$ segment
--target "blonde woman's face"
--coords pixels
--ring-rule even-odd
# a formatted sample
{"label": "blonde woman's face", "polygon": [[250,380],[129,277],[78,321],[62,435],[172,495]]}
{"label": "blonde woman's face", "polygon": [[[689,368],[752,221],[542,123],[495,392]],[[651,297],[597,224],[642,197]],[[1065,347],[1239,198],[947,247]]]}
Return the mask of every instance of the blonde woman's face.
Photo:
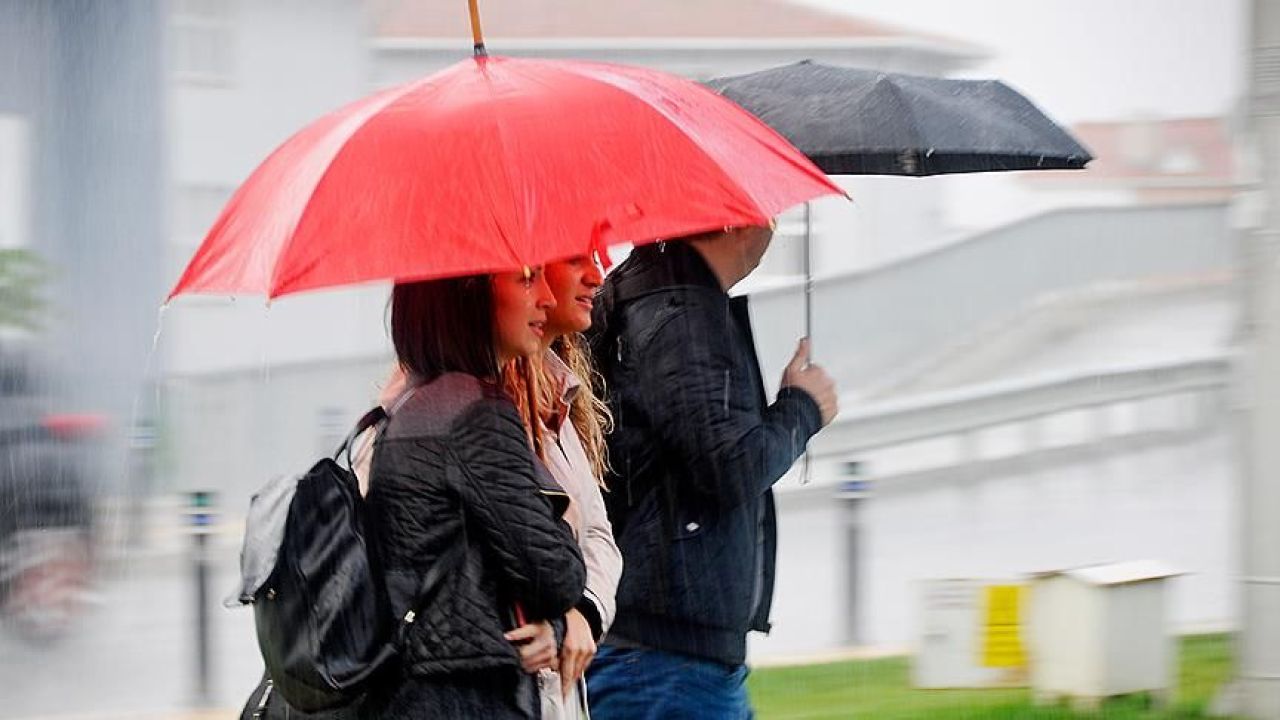
{"label": "blonde woman's face", "polygon": [[555,306],[548,311],[547,337],[551,339],[567,334],[586,331],[591,326],[591,315],[595,295],[603,281],[603,273],[591,257],[584,255],[545,265],[546,280],[555,299]]}

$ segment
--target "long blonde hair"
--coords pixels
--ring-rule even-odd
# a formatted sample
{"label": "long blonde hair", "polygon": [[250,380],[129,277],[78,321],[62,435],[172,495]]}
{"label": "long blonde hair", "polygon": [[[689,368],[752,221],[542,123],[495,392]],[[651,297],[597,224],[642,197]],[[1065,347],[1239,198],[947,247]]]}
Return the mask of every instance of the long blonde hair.
{"label": "long blonde hair", "polygon": [[[579,332],[558,337],[550,348],[580,380],[579,388],[569,406],[569,419],[580,438],[593,474],[602,488],[608,466],[606,436],[612,429],[612,416],[607,405],[596,392],[596,387],[603,387],[602,379],[595,370],[584,338]],[[532,358],[521,357],[506,364],[502,369],[503,387],[516,405],[525,423],[535,453],[545,459],[545,449],[539,429],[544,426],[547,411],[558,404],[557,385],[540,357]]]}

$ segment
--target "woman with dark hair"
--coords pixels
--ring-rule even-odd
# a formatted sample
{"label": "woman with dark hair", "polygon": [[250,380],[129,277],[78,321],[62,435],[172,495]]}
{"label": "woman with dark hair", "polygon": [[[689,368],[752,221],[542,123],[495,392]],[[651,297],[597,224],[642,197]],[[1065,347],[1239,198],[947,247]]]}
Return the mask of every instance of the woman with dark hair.
{"label": "woman with dark hair", "polygon": [[[500,366],[541,351],[548,311],[556,303],[540,270],[396,285],[392,295],[391,335],[408,387],[390,408],[391,418],[374,446],[368,502],[370,522],[396,618],[414,609],[427,571],[438,563],[452,563],[441,574],[443,585],[416,614],[403,643],[400,670],[385,689],[371,693],[361,713],[370,718],[538,718],[537,680],[522,669],[522,658],[543,657],[547,666],[554,662],[565,615],[582,597],[586,571],[571,528],[560,518],[568,501],[534,457],[523,420],[498,383]],[[514,644],[508,636],[517,624],[550,620],[557,629],[547,648]]]}

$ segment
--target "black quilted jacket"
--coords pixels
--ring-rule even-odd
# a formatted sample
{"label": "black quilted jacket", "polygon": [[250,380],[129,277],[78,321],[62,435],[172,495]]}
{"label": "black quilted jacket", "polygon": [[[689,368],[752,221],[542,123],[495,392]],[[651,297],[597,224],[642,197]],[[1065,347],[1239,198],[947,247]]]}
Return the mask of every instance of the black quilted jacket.
{"label": "black quilted jacket", "polygon": [[561,520],[545,487],[539,485],[536,464],[516,409],[499,389],[467,375],[449,374],[423,386],[395,413],[375,446],[368,503],[371,525],[387,580],[392,609],[399,618],[409,609],[427,568],[449,548],[463,542],[467,551],[430,604],[418,612],[402,653],[404,671],[410,678],[518,667],[518,655],[502,634],[511,627],[511,606],[518,601],[530,620],[559,618],[582,597],[585,577],[584,564],[570,527]]}
{"label": "black quilted jacket", "polygon": [[767,631],[774,581],[776,522],[771,487],[801,454],[822,421],[815,401],[803,391],[784,387],[772,404],[766,401],[745,299],[728,297],[699,253],[682,241],[638,248],[608,277],[593,314],[592,341],[597,366],[603,376],[616,427],[608,439],[612,471],[606,503],[625,565],[617,597],[618,611],[607,641],[693,655],[734,665],[744,662],[746,633],[751,630]]}

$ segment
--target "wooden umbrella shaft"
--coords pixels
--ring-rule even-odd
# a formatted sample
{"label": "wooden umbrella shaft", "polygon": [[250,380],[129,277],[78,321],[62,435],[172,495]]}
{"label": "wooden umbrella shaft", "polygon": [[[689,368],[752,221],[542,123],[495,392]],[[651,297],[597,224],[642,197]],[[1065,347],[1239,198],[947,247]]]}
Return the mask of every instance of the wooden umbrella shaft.
{"label": "wooden umbrella shaft", "polygon": [[487,51],[485,47],[479,13],[478,0],[468,0],[469,6],[471,27],[473,38],[473,51],[475,56],[480,57],[487,56]]}

